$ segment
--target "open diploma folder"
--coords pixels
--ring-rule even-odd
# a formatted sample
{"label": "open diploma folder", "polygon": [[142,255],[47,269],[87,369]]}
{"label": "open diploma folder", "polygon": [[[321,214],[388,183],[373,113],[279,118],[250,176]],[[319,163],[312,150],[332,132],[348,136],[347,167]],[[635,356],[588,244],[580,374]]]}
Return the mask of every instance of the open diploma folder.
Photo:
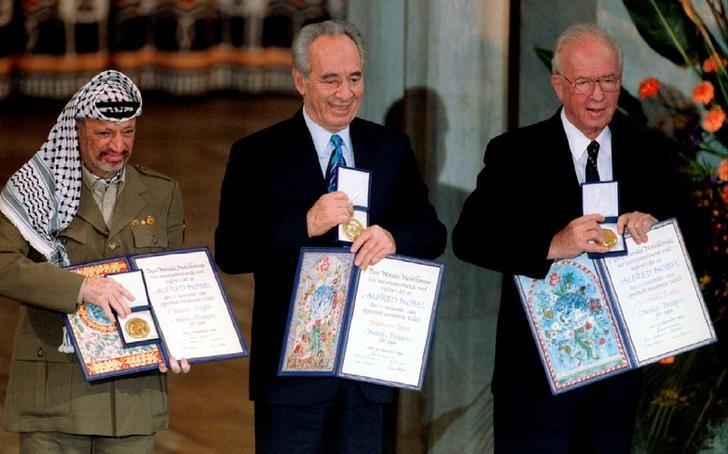
{"label": "open diploma folder", "polygon": [[628,255],[589,260],[585,254],[575,258],[555,261],[544,280],[537,280],[522,276],[514,276],[553,394],[557,394],[630,369],[637,368],[717,340],[676,220],[670,219],[652,226],[647,243],[639,245],[626,235]]}
{"label": "open diploma folder", "polygon": [[390,255],[363,271],[353,264],[355,255],[342,248],[302,248],[293,293],[279,369],[280,376],[335,376],[416,390],[422,388],[444,271],[444,264],[394,255]]}
{"label": "open diploma folder", "polygon": [[107,276],[121,282],[136,298],[130,304],[132,314],[116,323],[109,320],[98,306],[84,302],[74,314],[64,315],[64,320],[85,378],[90,381],[155,369],[171,355],[176,358],[185,358],[191,363],[219,360],[247,356],[247,349],[223,286],[207,248],[198,248],[129,256],[72,266],[68,270],[91,277]]}

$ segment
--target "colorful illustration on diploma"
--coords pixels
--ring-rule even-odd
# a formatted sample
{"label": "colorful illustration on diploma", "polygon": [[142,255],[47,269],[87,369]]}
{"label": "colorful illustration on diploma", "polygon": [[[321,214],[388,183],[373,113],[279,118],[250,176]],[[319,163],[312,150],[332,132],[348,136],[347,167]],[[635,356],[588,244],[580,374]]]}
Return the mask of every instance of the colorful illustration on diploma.
{"label": "colorful illustration on diploma", "polygon": [[[95,305],[84,302],[76,312],[67,316],[69,328],[72,332],[80,352],[86,372],[91,377],[119,371],[135,367],[160,364],[164,359],[158,345],[154,344],[125,348],[123,344],[115,323],[108,319],[101,308]],[[88,277],[101,276],[108,274],[129,271],[127,262],[123,258],[101,264],[74,267],[70,270]]]}
{"label": "colorful illustration on diploma", "polygon": [[297,290],[295,296],[284,362],[283,370],[292,371],[328,372],[334,370],[337,351],[338,339],[344,313],[349,281],[352,270],[351,254],[344,252],[340,253],[313,253],[305,255],[301,264]]}
{"label": "colorful illustration on diploma", "polygon": [[570,260],[561,260],[554,263],[545,279],[541,280],[528,279],[527,292],[528,308],[533,318],[537,337],[542,346],[551,374],[560,386],[585,380],[595,375],[627,366],[628,360],[612,314],[606,303],[606,296],[590,260],[580,257]]}

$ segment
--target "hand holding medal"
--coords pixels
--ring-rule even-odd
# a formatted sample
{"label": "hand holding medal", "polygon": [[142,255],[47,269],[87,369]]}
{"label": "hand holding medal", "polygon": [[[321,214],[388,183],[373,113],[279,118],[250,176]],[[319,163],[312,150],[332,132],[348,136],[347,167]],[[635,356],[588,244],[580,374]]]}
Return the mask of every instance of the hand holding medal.
{"label": "hand holding medal", "polygon": [[601,230],[604,236],[604,241],[594,241],[594,243],[600,246],[607,247],[611,249],[618,244],[618,239],[616,233],[612,230],[608,228],[602,228]]}

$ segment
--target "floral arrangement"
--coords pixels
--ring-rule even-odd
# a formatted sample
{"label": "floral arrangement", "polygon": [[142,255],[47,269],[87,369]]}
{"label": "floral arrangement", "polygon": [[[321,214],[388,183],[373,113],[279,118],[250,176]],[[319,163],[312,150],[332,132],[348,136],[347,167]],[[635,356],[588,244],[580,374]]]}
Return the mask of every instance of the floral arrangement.
{"label": "floral arrangement", "polygon": [[711,21],[709,25],[697,11],[692,0],[622,0],[643,39],[657,52],[677,65],[691,69],[699,79],[689,97],[654,77],[647,77],[639,84],[638,92],[648,125],[674,139],[681,145],[683,170],[692,183],[692,195],[697,206],[706,211],[711,221],[711,248],[704,263],[696,264],[696,270],[720,343],[693,351],[647,369],[639,417],[639,436],[643,449],[652,452],[696,452],[711,445],[718,438],[716,434],[723,428],[723,444],[728,443],[725,434],[728,421],[728,344],[725,339],[728,334],[728,125],[726,117],[728,102],[728,19],[723,0],[703,0],[701,6],[710,11]]}

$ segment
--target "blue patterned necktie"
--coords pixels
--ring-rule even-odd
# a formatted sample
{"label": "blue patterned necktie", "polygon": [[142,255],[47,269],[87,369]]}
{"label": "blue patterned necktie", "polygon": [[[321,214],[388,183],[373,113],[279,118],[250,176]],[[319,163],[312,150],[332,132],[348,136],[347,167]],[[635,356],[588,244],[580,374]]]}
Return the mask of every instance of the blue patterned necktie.
{"label": "blue patterned necktie", "polygon": [[330,142],[334,148],[332,151],[326,173],[326,180],[328,184],[328,192],[332,192],[336,190],[337,184],[338,168],[346,165],[342,149],[343,141],[341,137],[335,134],[331,136]]}
{"label": "blue patterned necktie", "polygon": [[588,156],[585,171],[586,169],[586,181],[587,183],[600,181],[597,165],[597,160],[600,144],[596,141],[591,141],[587,148]]}

